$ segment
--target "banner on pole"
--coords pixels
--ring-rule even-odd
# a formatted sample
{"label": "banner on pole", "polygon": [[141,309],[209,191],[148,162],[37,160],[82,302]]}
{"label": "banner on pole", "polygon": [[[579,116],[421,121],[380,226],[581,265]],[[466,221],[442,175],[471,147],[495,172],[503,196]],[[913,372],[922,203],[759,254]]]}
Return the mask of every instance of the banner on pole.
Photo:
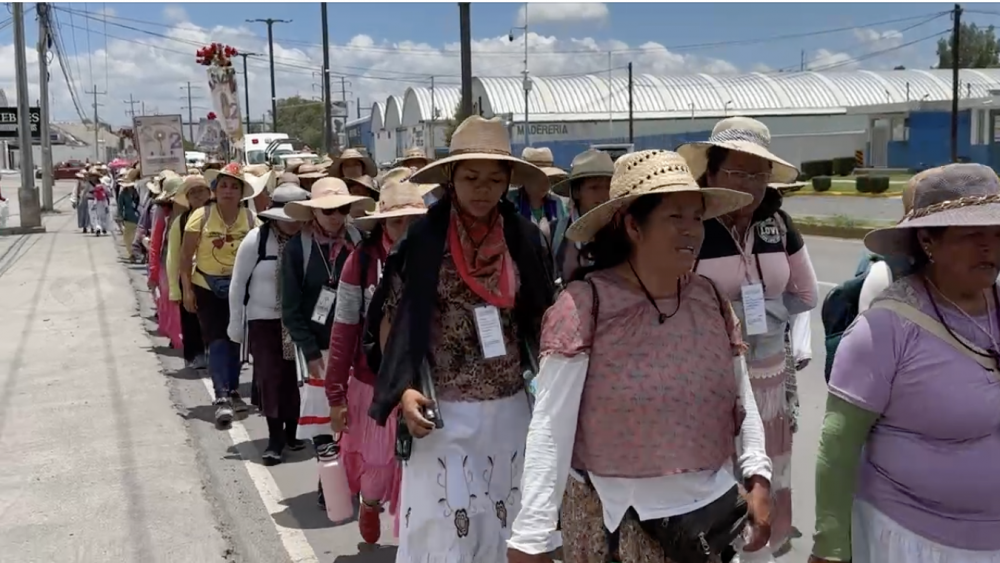
{"label": "banner on pole", "polygon": [[133,121],[134,139],[137,143],[141,168],[143,176],[153,176],[165,170],[171,170],[182,175],[186,174],[187,168],[183,143],[182,115],[158,115],[156,116],[136,116]]}
{"label": "banner on pole", "polygon": [[216,152],[220,149],[225,134],[219,120],[213,118],[212,120],[204,118],[200,120],[196,137],[196,145],[199,150],[206,152]]}
{"label": "banner on pole", "polygon": [[242,119],[237,88],[236,74],[234,68],[230,66],[221,67],[213,65],[208,67],[209,86],[214,108],[223,131],[232,140],[242,139],[244,133],[242,129]]}

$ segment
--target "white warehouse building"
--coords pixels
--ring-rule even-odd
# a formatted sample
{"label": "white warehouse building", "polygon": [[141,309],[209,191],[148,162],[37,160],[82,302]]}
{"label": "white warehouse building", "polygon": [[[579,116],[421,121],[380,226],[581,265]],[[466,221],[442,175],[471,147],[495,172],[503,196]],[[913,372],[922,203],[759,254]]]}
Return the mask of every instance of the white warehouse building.
{"label": "white warehouse building", "polygon": [[[681,143],[706,139],[715,123],[726,116],[743,115],[761,119],[772,131],[772,150],[795,165],[811,160],[853,156],[856,150],[863,150],[870,165],[885,165],[881,147],[906,124],[848,110],[852,108],[949,100],[951,96],[951,70],[923,70],[759,73],[732,75],[699,74],[660,76],[641,74],[634,75],[632,119],[635,148],[674,148]],[[551,147],[557,165],[568,167],[573,156],[595,143],[629,142],[629,82],[624,76],[583,75],[570,77],[532,77],[528,103],[528,136],[530,145]],[[412,147],[422,148],[429,156],[445,153],[444,132],[460,98],[459,87],[407,88],[402,96],[390,96],[384,103],[376,102],[370,115],[348,123],[350,144],[365,147],[379,163],[390,162]],[[485,117],[500,116],[510,122],[512,143],[517,154],[524,148],[524,94],[521,77],[473,77],[473,109]],[[960,94],[962,98],[983,98],[1000,89],[1000,69],[964,69],[960,71]]]}

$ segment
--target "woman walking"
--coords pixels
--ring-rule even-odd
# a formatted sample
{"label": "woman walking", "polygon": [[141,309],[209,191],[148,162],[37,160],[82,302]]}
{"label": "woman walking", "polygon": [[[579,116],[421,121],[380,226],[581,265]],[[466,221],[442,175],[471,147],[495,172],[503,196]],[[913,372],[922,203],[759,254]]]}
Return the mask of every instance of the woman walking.
{"label": "woman walking", "polygon": [[[402,470],[399,563],[442,561],[489,563],[505,562],[509,526],[521,503],[519,489],[530,409],[524,374],[535,361],[542,315],[551,304],[554,290],[545,249],[538,229],[503,198],[511,184],[537,187],[549,183],[543,171],[511,155],[508,131],[500,120],[472,116],[459,125],[451,141],[450,154],[415,173],[411,182],[446,185],[446,196],[413,224],[388,257],[382,280],[368,310],[367,326],[379,331],[379,336],[365,335],[366,342],[379,343],[368,359],[379,369],[370,414],[379,425],[398,423],[400,453],[406,460]],[[398,407],[399,423],[389,420]]]}
{"label": "woman walking", "polygon": [[246,344],[253,359],[253,385],[260,397],[260,412],[267,420],[268,442],[262,457],[266,466],[281,464],[283,450],[297,451],[304,447],[304,443],[296,438],[300,403],[294,351],[288,333],[282,325],[279,276],[281,271],[284,249],[292,238],[300,231],[302,224],[287,216],[284,207],[290,202],[308,200],[309,193],[294,185],[281,185],[273,191],[270,208],[257,214],[262,224],[248,233],[238,249],[229,296],[230,311],[228,333],[230,340],[239,344]]}
{"label": "woman walking", "polygon": [[[591,149],[577,155],[573,160],[569,177],[552,187],[552,191],[559,196],[568,197],[570,201],[570,224],[609,199],[610,182],[614,172],[615,164],[607,152]],[[583,244],[563,238],[561,245],[557,248],[555,257],[556,273],[565,282],[569,282],[577,268],[591,265],[581,254]]]}
{"label": "woman walking", "polygon": [[180,262],[183,234],[189,221],[191,213],[207,204],[212,196],[209,185],[201,175],[190,175],[184,178],[180,189],[174,199],[176,205],[183,209],[180,215],[170,224],[168,234],[166,268],[169,285],[169,300],[176,304],[180,313],[180,321],[183,345],[183,354],[186,369],[204,369],[208,367],[206,347],[196,313],[190,312],[183,306],[183,298]]}
{"label": "woman walking", "polygon": [[164,181],[161,195],[156,198],[153,221],[153,228],[149,252],[150,259],[147,286],[156,296],[157,319],[159,334],[169,339],[173,349],[183,349],[183,342],[179,304],[170,300],[169,277],[166,264],[169,253],[169,227],[185,209],[176,204],[175,198],[183,183],[183,178],[173,177]]}

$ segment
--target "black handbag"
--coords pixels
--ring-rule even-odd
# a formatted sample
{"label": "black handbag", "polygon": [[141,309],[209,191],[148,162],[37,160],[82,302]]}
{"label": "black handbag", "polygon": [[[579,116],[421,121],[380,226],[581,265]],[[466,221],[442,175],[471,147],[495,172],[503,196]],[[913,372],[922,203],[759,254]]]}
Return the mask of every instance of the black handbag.
{"label": "black handbag", "polygon": [[737,486],[733,487],[713,503],[692,512],[674,517],[644,521],[638,521],[644,532],[658,542],[667,558],[678,563],[728,563],[735,555],[735,549],[731,546],[742,534],[749,521],[749,515],[746,499]]}

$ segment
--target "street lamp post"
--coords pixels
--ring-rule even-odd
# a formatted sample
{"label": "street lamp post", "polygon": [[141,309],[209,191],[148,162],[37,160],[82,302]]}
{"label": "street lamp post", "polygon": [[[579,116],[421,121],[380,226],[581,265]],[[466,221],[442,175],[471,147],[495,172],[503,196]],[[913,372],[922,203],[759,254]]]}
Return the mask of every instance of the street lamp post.
{"label": "street lamp post", "polygon": [[246,126],[246,134],[250,134],[250,112],[249,95],[248,80],[247,57],[254,56],[261,56],[257,53],[245,52],[238,52],[236,55],[242,57],[243,61],[244,88],[245,100],[245,106],[244,110]]}
{"label": "street lamp post", "polygon": [[529,125],[529,94],[532,88],[532,84],[530,80],[528,66],[528,2],[524,2],[524,25],[519,27],[512,28],[508,36],[510,42],[514,42],[513,30],[519,30],[523,31],[524,43],[524,68],[522,72],[523,76],[524,106],[524,141],[525,147],[530,146]]}

